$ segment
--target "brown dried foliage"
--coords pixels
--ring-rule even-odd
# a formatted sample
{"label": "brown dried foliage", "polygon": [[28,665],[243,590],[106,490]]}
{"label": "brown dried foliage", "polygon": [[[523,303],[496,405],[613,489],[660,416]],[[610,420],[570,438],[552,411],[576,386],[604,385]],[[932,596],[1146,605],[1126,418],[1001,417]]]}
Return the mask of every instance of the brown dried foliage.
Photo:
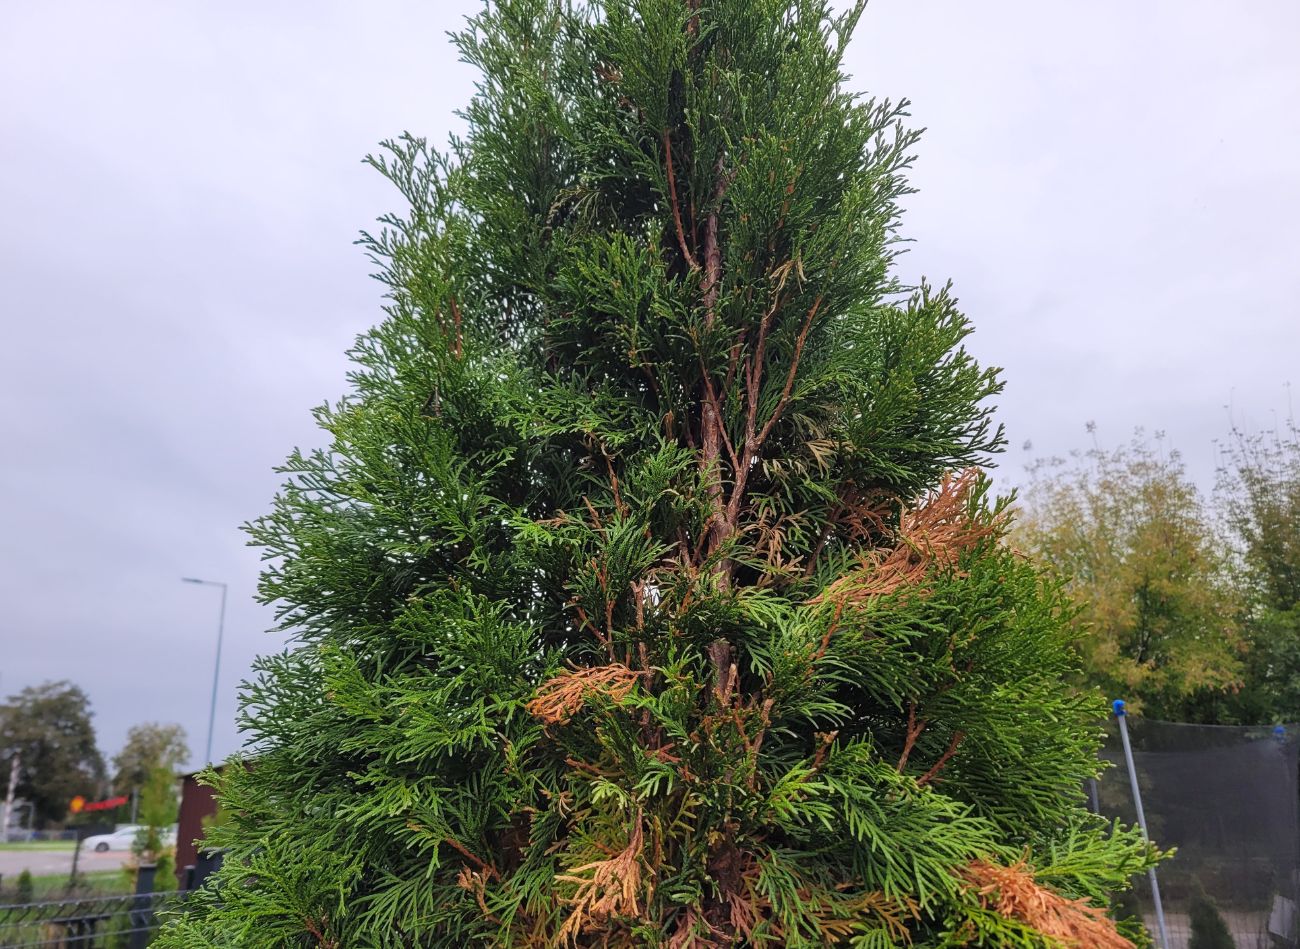
{"label": "brown dried foliage", "polygon": [[[713,936],[722,936],[708,925],[692,906],[687,908],[678,920],[676,929],[667,942],[667,949],[707,949],[717,943]],[[699,931],[703,926],[709,935],[702,937]]]}
{"label": "brown dried foliage", "polygon": [[579,711],[589,695],[599,693],[618,701],[628,695],[642,674],[632,670],[622,663],[612,663],[605,666],[569,670],[540,685],[537,696],[526,705],[529,712],[548,724],[565,724]]}
{"label": "brown dried foliage", "polygon": [[609,859],[592,862],[575,868],[569,873],[556,876],[557,882],[576,884],[577,890],[564,901],[573,909],[559,930],[557,941],[561,945],[575,941],[581,934],[600,927],[612,916],[636,917],[640,911],[638,898],[642,887],[642,854],[644,843],[642,815],[638,812],[626,848]]}
{"label": "brown dried foliage", "polygon": [[489,877],[487,873],[473,870],[467,866],[463,866],[459,872],[457,878],[457,885],[473,895],[486,919],[499,924],[499,919],[490,911],[486,901],[486,889]]}
{"label": "brown dried foliage", "polygon": [[969,468],[961,472],[945,476],[940,486],[917,506],[902,513],[897,532],[897,544],[886,551],[874,551],[863,558],[861,567],[836,581],[812,602],[860,603],[904,589],[923,590],[924,579],[933,567],[952,567],[962,553],[988,538],[1005,533],[1007,517],[1002,514],[979,523],[970,517],[970,500],[982,477],[979,468]]}
{"label": "brown dried foliage", "polygon": [[969,864],[962,873],[967,884],[979,897],[981,906],[1007,918],[1017,920],[1073,949],[1134,949],[1133,943],[1121,935],[1102,909],[1090,905],[1085,901],[1068,899],[1037,883],[1030,869],[1023,861],[1011,866],[1002,866],[977,859]]}

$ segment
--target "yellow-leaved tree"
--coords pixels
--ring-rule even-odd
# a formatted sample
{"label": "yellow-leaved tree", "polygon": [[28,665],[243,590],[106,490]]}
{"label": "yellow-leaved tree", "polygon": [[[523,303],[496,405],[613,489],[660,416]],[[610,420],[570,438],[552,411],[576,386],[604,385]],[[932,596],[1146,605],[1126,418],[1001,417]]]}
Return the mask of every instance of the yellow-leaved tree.
{"label": "yellow-leaved tree", "polygon": [[1078,608],[1075,620],[1086,680],[1150,716],[1180,720],[1214,720],[1214,709],[1239,686],[1243,669],[1240,596],[1227,541],[1176,452],[1165,452],[1138,434],[1129,445],[1040,462],[1032,467],[1016,538],[1020,547],[1050,567],[1060,577]]}

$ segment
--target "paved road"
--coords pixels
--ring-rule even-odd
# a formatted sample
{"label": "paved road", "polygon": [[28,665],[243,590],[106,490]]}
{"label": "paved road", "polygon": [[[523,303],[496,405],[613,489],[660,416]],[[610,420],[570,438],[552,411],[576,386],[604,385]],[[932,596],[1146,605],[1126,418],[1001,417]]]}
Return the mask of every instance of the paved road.
{"label": "paved road", "polygon": [[[0,872],[8,883],[25,868],[36,876],[70,872],[73,853],[72,849],[55,851],[43,850],[0,850]],[[111,851],[103,853],[83,851],[79,860],[78,868],[81,873],[117,869],[130,855],[129,851]]]}

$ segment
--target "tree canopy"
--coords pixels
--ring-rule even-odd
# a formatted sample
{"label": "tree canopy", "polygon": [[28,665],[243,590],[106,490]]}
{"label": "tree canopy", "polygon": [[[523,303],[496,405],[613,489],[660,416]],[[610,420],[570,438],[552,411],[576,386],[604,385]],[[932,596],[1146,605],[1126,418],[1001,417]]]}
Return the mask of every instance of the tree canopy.
{"label": "tree canopy", "polygon": [[135,725],[130,728],[122,749],[113,759],[115,771],[113,782],[114,790],[119,794],[137,792],[149,782],[152,772],[161,768],[172,774],[188,760],[190,756],[186,733],[180,724],[149,722]]}
{"label": "tree canopy", "polygon": [[1172,720],[1203,720],[1243,682],[1242,600],[1235,579],[1228,533],[1188,477],[1180,457],[1140,438],[1111,451],[1096,448],[1067,462],[1056,460],[1036,465],[1025,492],[1016,541],[1063,578],[1077,608],[1074,623],[1084,661],[1084,679],[1114,698],[1126,698],[1135,712]]}
{"label": "tree canopy", "polygon": [[18,755],[20,762],[17,796],[31,801],[36,822],[60,820],[66,816],[71,799],[77,795],[92,796],[101,791],[105,776],[104,762],[97,748],[89,700],[82,689],[65,680],[29,687],[10,697],[0,707],[0,782],[7,782],[13,757]]}
{"label": "tree canopy", "polygon": [[1010,513],[977,469],[1003,441],[989,402],[1002,384],[963,348],[971,328],[948,287],[901,285],[891,270],[913,146],[904,104],[866,98],[850,89],[841,56],[863,8],[836,14],[824,0],[500,0],[454,38],[461,55],[483,73],[461,138],[444,155],[413,136],[391,142],[370,162],[397,186],[407,206],[363,239],[387,294],[386,319],[356,342],[350,393],[316,412],[330,446],[290,456],[273,510],[248,528],[268,559],[260,596],[277,604],[291,647],[261,660],[241,713],[258,760],[215,777],[229,820],[211,832],[228,851],[214,888],[162,937],[161,945],[826,946],[1130,946],[1104,914],[1106,899],[1153,856],[1133,833],[1106,827],[1083,810],[1082,785],[1098,768],[1100,697],[1062,687],[1076,668],[1063,592],[1002,541]]}
{"label": "tree canopy", "polygon": [[1249,649],[1246,660],[1246,686],[1235,697],[1227,712],[1246,722],[1293,722],[1300,718],[1300,431],[1292,421],[1278,431],[1252,434],[1237,430],[1230,434],[1220,475],[1219,500],[1234,541],[1246,609],[1246,636]]}

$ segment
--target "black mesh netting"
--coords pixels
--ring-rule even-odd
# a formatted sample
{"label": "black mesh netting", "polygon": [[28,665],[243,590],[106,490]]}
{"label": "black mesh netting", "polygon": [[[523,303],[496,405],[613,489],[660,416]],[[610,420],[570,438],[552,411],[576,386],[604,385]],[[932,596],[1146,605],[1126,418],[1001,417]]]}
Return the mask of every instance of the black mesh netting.
{"label": "black mesh netting", "polygon": [[[1300,875],[1300,788],[1298,782],[1300,731],[1295,727],[1232,727],[1174,724],[1129,717],[1128,724],[1150,838],[1163,848],[1177,848],[1177,854],[1156,869],[1171,949],[1258,949],[1300,946],[1296,908]],[[1118,730],[1113,720],[1103,756],[1111,765],[1093,791],[1100,814],[1134,824],[1135,810]],[[1143,917],[1158,945],[1159,939],[1150,887],[1144,877],[1127,903]]]}

